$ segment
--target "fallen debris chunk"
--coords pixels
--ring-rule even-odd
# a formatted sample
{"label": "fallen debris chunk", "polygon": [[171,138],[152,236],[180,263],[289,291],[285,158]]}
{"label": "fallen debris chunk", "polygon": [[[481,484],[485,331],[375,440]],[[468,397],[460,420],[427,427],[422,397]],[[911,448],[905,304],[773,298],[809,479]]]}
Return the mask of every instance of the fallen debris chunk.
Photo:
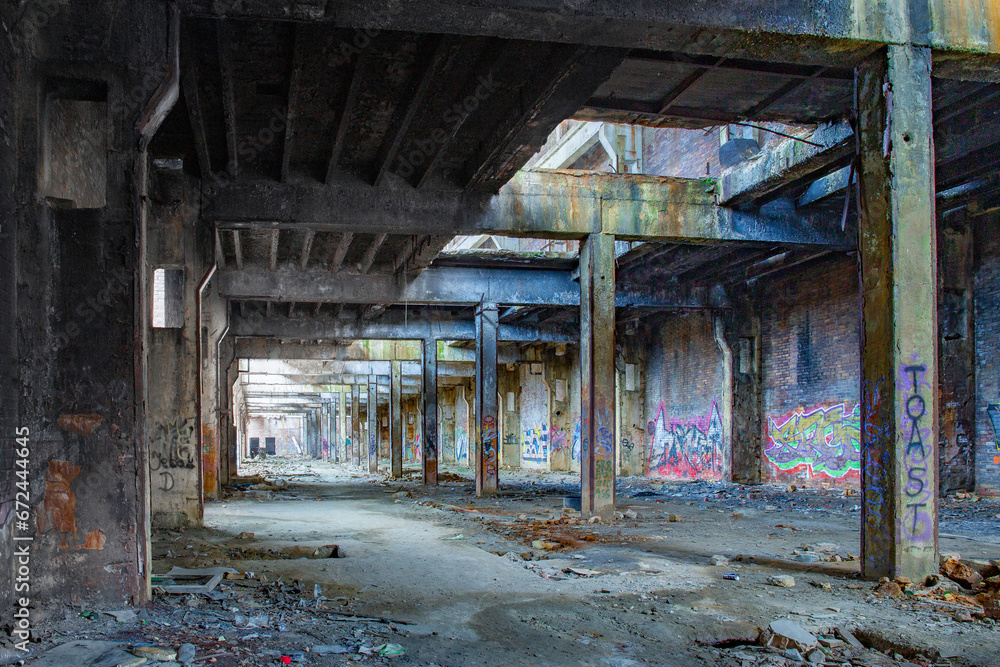
{"label": "fallen debris chunk", "polygon": [[956,558],[952,557],[943,561],[941,565],[941,572],[950,579],[968,589],[972,589],[982,583],[983,579],[980,574],[960,561]]}
{"label": "fallen debris chunk", "polygon": [[837,635],[838,636],[853,648],[858,649],[865,649],[864,645],[856,638],[850,630],[843,626],[837,626],[835,630]]}
{"label": "fallen debris chunk", "polygon": [[726,557],[721,555],[713,555],[710,559],[711,564],[714,566],[723,566],[728,564],[730,560]]}
{"label": "fallen debris chunk", "polygon": [[172,649],[156,646],[138,646],[130,649],[133,654],[140,657],[161,662],[167,662],[174,661],[177,657],[177,652]]}
{"label": "fallen debris chunk", "polygon": [[787,575],[777,575],[775,576],[768,577],[767,582],[772,585],[780,587],[790,588],[796,586],[794,577]]}
{"label": "fallen debris chunk", "polygon": [[784,649],[794,649],[801,652],[810,650],[816,647],[818,641],[816,637],[791,620],[780,619],[771,622],[768,627],[760,636],[760,645]]}
{"label": "fallen debris chunk", "polygon": [[[107,614],[112,616],[119,622],[129,622],[137,618],[136,611],[126,609],[124,610],[118,610],[106,612]],[[4,664],[1,661],[0,664]]]}
{"label": "fallen debris chunk", "polygon": [[545,540],[540,539],[532,541],[532,547],[536,549],[545,550],[553,550],[559,548],[559,544]]}
{"label": "fallen debris chunk", "polygon": [[240,533],[236,536],[236,539],[241,540],[252,540],[255,536],[255,532],[249,532],[245,531]]}

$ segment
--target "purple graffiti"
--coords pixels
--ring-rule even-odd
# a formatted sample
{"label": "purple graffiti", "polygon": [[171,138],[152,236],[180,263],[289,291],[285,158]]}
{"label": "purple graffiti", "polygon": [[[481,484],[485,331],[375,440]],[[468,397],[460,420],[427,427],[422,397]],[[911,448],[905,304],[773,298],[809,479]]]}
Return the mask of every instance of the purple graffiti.
{"label": "purple graffiti", "polygon": [[904,536],[918,542],[926,542],[933,539],[933,519],[930,512],[932,487],[929,473],[933,458],[931,430],[921,423],[927,415],[927,406],[921,390],[929,385],[924,378],[926,374],[926,366],[914,364],[902,367],[901,382],[912,391],[905,401],[900,423],[906,442],[903,460],[906,475],[904,491],[906,498],[906,509],[902,529]]}

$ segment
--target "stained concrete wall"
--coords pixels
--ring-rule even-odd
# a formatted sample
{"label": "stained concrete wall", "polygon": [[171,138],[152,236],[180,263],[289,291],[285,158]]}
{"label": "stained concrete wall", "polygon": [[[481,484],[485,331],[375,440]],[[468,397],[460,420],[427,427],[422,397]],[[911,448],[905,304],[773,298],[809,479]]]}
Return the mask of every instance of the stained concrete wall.
{"label": "stained concrete wall", "polygon": [[198,206],[199,184],[179,170],[157,169],[150,172],[153,186],[147,238],[148,281],[153,294],[153,273],[160,268],[183,270],[182,308],[183,322],[181,327],[150,327],[147,355],[149,378],[147,402],[147,432],[149,436],[152,522],[154,526],[175,527],[199,523],[201,516],[202,492],[199,398],[199,375],[197,289],[204,270],[197,245]]}
{"label": "stained concrete wall", "polygon": [[[12,54],[5,43],[0,61],[6,87],[14,70],[14,90],[0,92],[4,132],[19,163],[12,187],[17,194],[16,210],[2,217],[3,234],[16,237],[18,381],[18,424],[31,430],[30,503],[33,511],[32,598],[36,600],[118,604],[145,600],[148,562],[145,547],[147,458],[143,443],[143,412],[136,390],[141,358],[136,281],[140,229],[137,225],[138,141],[134,123],[166,71],[167,5],[149,0],[124,4],[62,3],[23,6],[16,16],[5,14],[3,24],[19,48]],[[105,101],[105,173],[89,183],[104,182],[103,207],[73,210],[64,202],[38,198],[39,140],[45,133],[40,121],[48,89],[70,80]],[[8,171],[11,158],[0,155]],[[10,99],[18,106],[10,117]],[[0,189],[11,187],[4,176]]]}
{"label": "stained concrete wall", "polygon": [[645,401],[645,348],[639,336],[632,333],[620,337],[616,358],[616,386],[617,408],[616,413],[617,427],[617,471],[620,476],[646,475],[649,457],[648,450],[650,444],[646,436]]}
{"label": "stained concrete wall", "polygon": [[[15,273],[18,166],[16,147],[18,143],[18,120],[15,102],[20,62],[15,56],[13,42],[3,34],[0,38],[0,427],[5,435],[14,434],[18,426],[17,365],[17,340],[15,327],[16,309],[16,277]],[[11,561],[15,497],[17,493],[13,447],[7,444],[1,449],[0,460],[0,613],[6,614],[14,598],[13,565]],[[0,7],[0,26],[12,25],[11,4],[5,4]]]}
{"label": "stained concrete wall", "polygon": [[938,258],[939,376],[940,423],[939,442],[939,482],[941,491],[958,490],[972,490],[974,482],[975,430],[975,322],[973,302],[973,231],[961,219],[955,227],[947,226],[938,231]]}
{"label": "stained concrete wall", "polygon": [[226,330],[228,322],[228,308],[225,300],[219,297],[217,290],[217,277],[213,277],[206,285],[202,293],[201,324],[199,333],[201,349],[199,361],[200,366],[199,390],[201,398],[200,431],[203,492],[206,499],[218,499],[222,485],[228,482],[229,465],[223,432],[225,428],[221,403],[224,399],[220,377],[220,341]]}

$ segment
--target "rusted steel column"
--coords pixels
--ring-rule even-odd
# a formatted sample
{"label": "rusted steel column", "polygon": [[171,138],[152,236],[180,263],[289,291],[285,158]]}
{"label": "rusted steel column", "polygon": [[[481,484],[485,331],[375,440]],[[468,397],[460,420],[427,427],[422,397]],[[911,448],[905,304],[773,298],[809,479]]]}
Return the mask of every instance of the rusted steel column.
{"label": "rusted steel column", "polygon": [[615,268],[614,237],[606,234],[591,234],[581,246],[580,263],[581,308],[581,467],[582,513],[585,517],[598,516],[607,519],[613,518],[615,501],[615,370],[614,362],[615,318]]}
{"label": "rusted steel column", "polygon": [[423,481],[424,485],[437,485],[438,453],[437,448],[438,438],[437,395],[437,341],[433,339],[423,340],[422,370],[423,428],[422,437]]}
{"label": "rusted steel column", "polygon": [[377,414],[377,376],[373,375],[369,376],[368,387],[368,409],[367,413],[368,429],[367,459],[369,472],[374,473],[378,471],[378,461],[377,438],[379,428]]}
{"label": "rusted steel column", "polygon": [[937,369],[936,236],[931,91],[931,50],[908,46],[890,46],[865,60],[857,69],[857,102],[860,155],[859,173],[860,225],[859,248],[862,309],[862,431],[862,571],[866,578],[906,576],[917,582],[938,571],[937,501],[938,417]]}
{"label": "rusted steel column", "polygon": [[391,474],[393,478],[401,478],[403,471],[403,437],[402,384],[401,361],[393,360],[391,364],[390,422],[390,428]]}
{"label": "rusted steel column", "polygon": [[360,407],[360,385],[355,384],[351,386],[351,395],[352,401],[351,416],[352,432],[350,446],[350,461],[352,465],[360,467],[361,461],[361,430]]}
{"label": "rusted steel column", "polygon": [[497,379],[497,346],[498,308],[496,304],[480,304],[476,311],[476,378],[475,417],[478,421],[478,445],[476,455],[476,496],[493,496],[498,494],[499,445],[498,428]]}

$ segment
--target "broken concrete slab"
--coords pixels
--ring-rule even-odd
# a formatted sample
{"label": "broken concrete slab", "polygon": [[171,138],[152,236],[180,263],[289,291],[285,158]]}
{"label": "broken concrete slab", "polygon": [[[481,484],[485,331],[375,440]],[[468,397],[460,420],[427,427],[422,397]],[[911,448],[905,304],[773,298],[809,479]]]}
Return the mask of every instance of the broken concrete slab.
{"label": "broken concrete slab", "polygon": [[818,639],[795,622],[785,619],[780,619],[771,622],[768,627],[760,636],[760,645],[783,649],[794,649],[800,652],[806,652],[818,646]]}

